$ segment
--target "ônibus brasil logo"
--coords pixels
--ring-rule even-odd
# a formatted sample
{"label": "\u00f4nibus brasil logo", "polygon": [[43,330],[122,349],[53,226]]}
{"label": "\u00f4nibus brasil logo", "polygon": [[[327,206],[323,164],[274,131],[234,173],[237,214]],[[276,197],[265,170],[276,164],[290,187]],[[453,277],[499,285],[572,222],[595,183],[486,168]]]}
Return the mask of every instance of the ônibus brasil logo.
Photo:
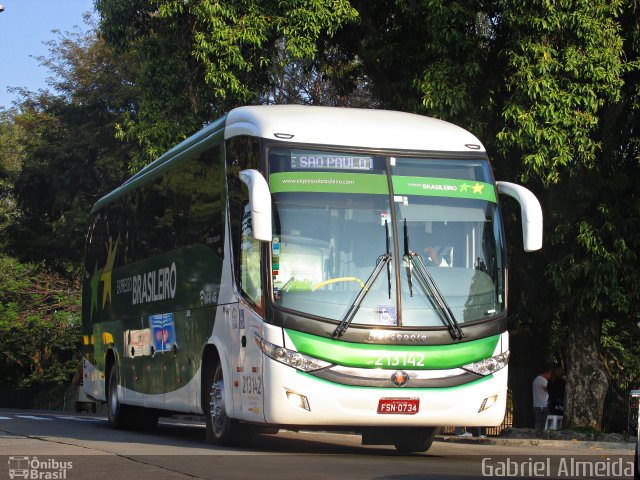
{"label": "\u00f4nibus brasil logo", "polygon": [[8,462],[10,479],[21,478],[27,479],[50,480],[63,480],[67,479],[67,471],[73,468],[73,462],[69,461],[60,461],[55,459],[49,458],[45,460],[41,460],[36,457],[20,456],[10,456]]}

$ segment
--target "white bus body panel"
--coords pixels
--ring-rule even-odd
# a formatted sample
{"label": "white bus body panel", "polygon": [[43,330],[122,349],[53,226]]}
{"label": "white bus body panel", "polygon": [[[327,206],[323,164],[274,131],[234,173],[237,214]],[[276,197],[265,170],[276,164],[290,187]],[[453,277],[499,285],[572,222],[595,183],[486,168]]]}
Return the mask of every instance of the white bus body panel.
{"label": "white bus body panel", "polygon": [[104,376],[95,366],[95,365],[85,358],[83,358],[83,383],[82,388],[85,393],[96,400],[106,401],[106,397],[104,387]]}
{"label": "white bus body panel", "polygon": [[472,134],[460,127],[438,119],[403,112],[365,109],[293,105],[263,105],[240,107],[228,112],[225,128],[225,139],[240,135],[247,135],[269,139],[319,145],[411,151],[431,151],[484,152],[485,150],[480,141]]}
{"label": "white bus body panel", "polygon": [[[297,371],[270,359],[265,359],[265,416],[268,423],[276,425],[381,426],[496,426],[502,423],[506,409],[508,368],[504,368],[486,380],[451,388],[413,389],[391,388],[361,388],[334,384]],[[377,414],[378,402],[382,398],[420,398],[419,413],[411,415]],[[287,400],[287,391],[303,395],[308,399],[310,411],[295,406]],[[482,401],[498,394],[496,404],[479,414]]]}
{"label": "white bus body panel", "polygon": [[[443,388],[380,388],[346,386],[330,382],[296,370],[264,356],[264,405],[266,422],[272,425],[389,426],[496,426],[503,422],[506,407],[508,368],[504,368],[486,379],[455,387]],[[377,414],[378,402],[382,398],[420,398],[420,411],[414,415],[390,414]],[[282,346],[282,333],[278,334],[279,328],[265,325],[260,335],[272,343]],[[305,410],[288,401],[287,391],[306,396],[311,410]],[[509,332],[503,332],[492,355],[500,354],[509,350]],[[479,413],[484,400],[496,396],[496,404]],[[289,339],[284,346],[296,350]],[[389,376],[395,371],[390,369]]]}

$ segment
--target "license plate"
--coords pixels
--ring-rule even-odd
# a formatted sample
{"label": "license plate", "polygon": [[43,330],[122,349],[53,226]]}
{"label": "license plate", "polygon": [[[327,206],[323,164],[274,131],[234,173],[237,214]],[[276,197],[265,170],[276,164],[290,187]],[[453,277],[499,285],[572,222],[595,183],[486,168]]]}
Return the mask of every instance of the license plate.
{"label": "license plate", "polygon": [[408,415],[417,414],[419,410],[419,398],[381,398],[379,401],[377,413],[380,414],[406,414]]}

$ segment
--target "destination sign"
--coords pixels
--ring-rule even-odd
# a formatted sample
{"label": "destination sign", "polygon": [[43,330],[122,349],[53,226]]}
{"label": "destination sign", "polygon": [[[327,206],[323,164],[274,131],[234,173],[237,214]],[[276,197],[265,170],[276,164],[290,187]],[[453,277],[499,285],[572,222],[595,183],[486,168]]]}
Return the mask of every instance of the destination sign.
{"label": "destination sign", "polygon": [[291,169],[312,169],[316,170],[320,169],[341,170],[374,170],[374,159],[370,156],[345,154],[341,153],[320,152],[306,151],[291,151]]}

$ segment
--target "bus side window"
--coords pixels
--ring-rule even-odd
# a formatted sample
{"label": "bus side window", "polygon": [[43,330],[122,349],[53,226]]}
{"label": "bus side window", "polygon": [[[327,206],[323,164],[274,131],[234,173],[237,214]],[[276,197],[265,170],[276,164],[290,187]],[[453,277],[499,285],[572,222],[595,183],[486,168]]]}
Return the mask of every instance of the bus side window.
{"label": "bus side window", "polygon": [[260,271],[260,242],[253,238],[250,207],[247,202],[243,208],[242,221],[240,260],[240,269],[241,289],[242,293],[251,303],[255,305],[258,312],[262,314],[262,293]]}

